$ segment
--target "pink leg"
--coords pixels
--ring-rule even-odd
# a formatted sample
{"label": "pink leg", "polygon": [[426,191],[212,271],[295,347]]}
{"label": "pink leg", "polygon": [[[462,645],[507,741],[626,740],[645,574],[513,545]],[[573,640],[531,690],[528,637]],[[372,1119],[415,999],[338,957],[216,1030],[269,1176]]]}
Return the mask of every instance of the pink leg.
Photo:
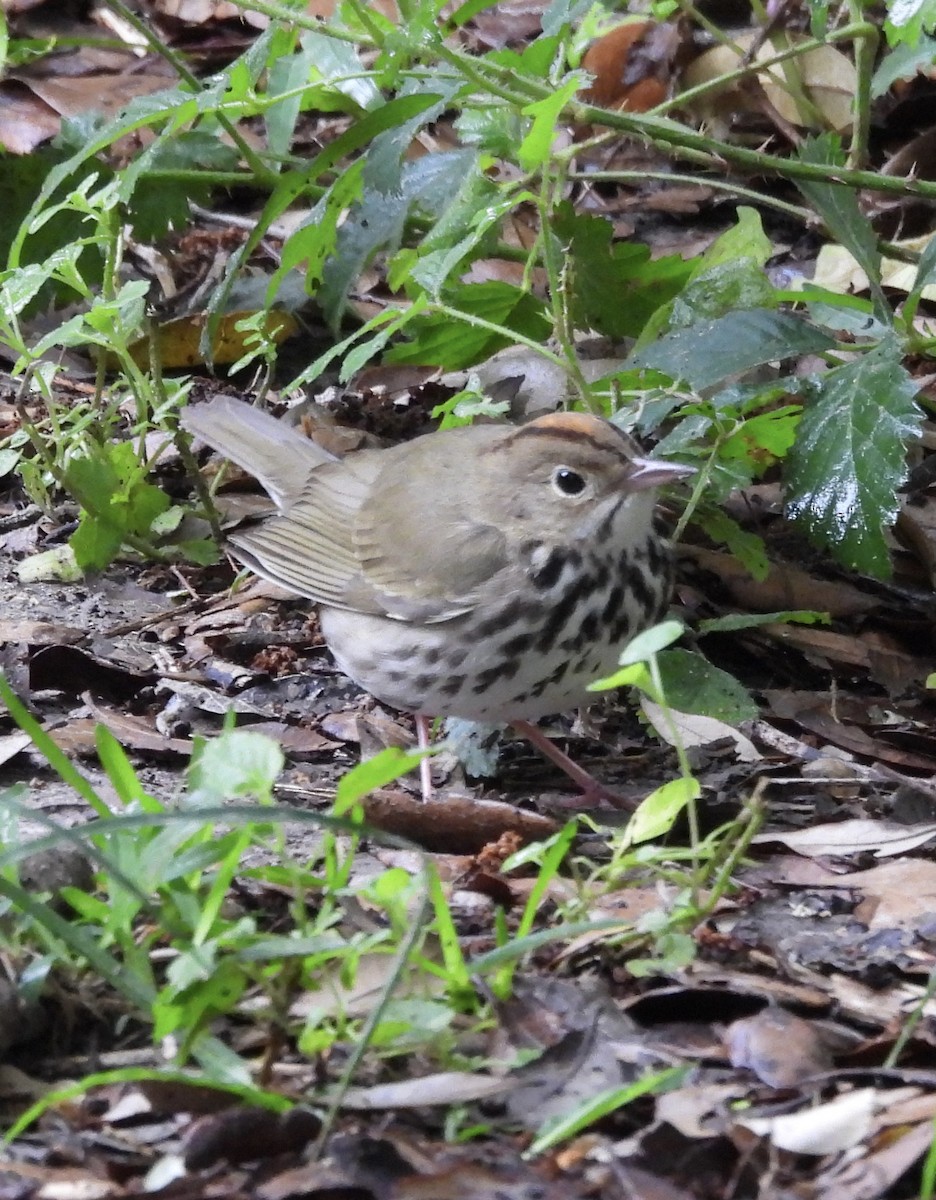
{"label": "pink leg", "polygon": [[[431,775],[430,761],[428,757],[422,759],[420,766],[421,797],[424,803],[431,801],[433,794]],[[429,719],[424,715],[416,714],[414,718],[417,736],[417,745],[420,750],[427,750],[430,745],[430,734]]]}
{"label": "pink leg", "polygon": [[635,807],[633,803],[616,794],[603,785],[562,751],[534,725],[524,720],[515,720],[511,722],[514,729],[530,742],[574,781],[584,794],[584,799],[590,802],[601,800],[608,801],[616,807]]}

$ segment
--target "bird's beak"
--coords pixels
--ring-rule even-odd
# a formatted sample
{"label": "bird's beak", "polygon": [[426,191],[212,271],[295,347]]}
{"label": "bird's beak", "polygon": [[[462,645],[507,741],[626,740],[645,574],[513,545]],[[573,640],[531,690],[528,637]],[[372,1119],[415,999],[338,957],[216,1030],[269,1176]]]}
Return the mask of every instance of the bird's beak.
{"label": "bird's beak", "polygon": [[659,460],[638,457],[631,460],[631,470],[627,479],[627,487],[635,492],[652,489],[687,477],[696,473],[696,468],[687,465]]}

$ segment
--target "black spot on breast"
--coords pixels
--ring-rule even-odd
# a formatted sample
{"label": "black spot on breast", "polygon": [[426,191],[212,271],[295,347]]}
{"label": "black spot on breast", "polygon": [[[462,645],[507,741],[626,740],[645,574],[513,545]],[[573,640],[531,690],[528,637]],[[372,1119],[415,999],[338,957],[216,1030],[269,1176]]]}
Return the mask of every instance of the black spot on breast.
{"label": "black spot on breast", "polygon": [[608,633],[608,639],[611,644],[622,644],[629,640],[631,633],[631,622],[630,617],[625,610],[610,627]]}
{"label": "black spot on breast", "polygon": [[591,576],[583,572],[552,608],[536,643],[536,649],[543,653],[548,652],[562,634],[579,604],[593,589]]}
{"label": "black spot on breast", "polygon": [[609,625],[615,620],[619,613],[624,599],[624,592],[621,584],[616,584],[611,590],[604,608],[601,614],[601,621],[602,625]]}
{"label": "black spot on breast", "polygon": [[463,689],[467,677],[463,675],[453,675],[447,682],[440,687],[441,693],[446,696],[454,696]]}
{"label": "black spot on breast", "polygon": [[437,647],[432,647],[423,653],[423,660],[428,665],[434,665],[438,663],[442,656],[442,651]]}
{"label": "black spot on breast", "polygon": [[[546,562],[540,567],[533,569],[528,568],[531,581],[539,590],[547,591],[555,587],[558,583],[566,566],[570,567],[574,573],[580,571],[584,561],[582,553],[576,547],[554,547],[550,552]],[[537,548],[542,549],[542,543]]]}
{"label": "black spot on breast", "polygon": [[502,608],[476,626],[473,631],[476,640],[483,640],[494,634],[502,631],[519,622],[526,622],[539,613],[540,607],[538,603],[521,597],[515,597]]}
{"label": "black spot on breast", "polygon": [[530,648],[534,640],[533,635],[528,633],[515,636],[502,645],[501,649],[502,653],[509,657],[515,657],[524,653]]}
{"label": "black spot on breast", "polygon": [[594,642],[598,639],[600,630],[599,619],[599,615],[593,611],[589,611],[583,620],[580,627],[580,637],[584,639],[589,643]]}
{"label": "black spot on breast", "polygon": [[505,660],[496,666],[488,669],[478,674],[475,683],[472,688],[472,692],[476,695],[480,695],[487,691],[494,683],[501,679],[509,680],[516,674],[520,664],[518,659]]}
{"label": "black spot on breast", "polygon": [[557,547],[549,555],[544,565],[530,573],[530,578],[536,588],[542,590],[549,590],[557,584],[567,561],[567,553],[563,550]]}
{"label": "black spot on breast", "polygon": [[625,589],[633,596],[636,602],[643,611],[648,614],[654,610],[657,602],[657,592],[649,586],[647,577],[642,569],[625,555],[621,563],[621,575]]}
{"label": "black spot on breast", "polygon": [[649,567],[652,573],[657,574],[663,573],[669,564],[669,556],[665,544],[656,538],[648,538],[647,545],[647,559]]}
{"label": "black spot on breast", "polygon": [[445,657],[446,666],[451,669],[461,666],[468,654],[468,648],[457,648],[448,652]]}
{"label": "black spot on breast", "polygon": [[617,509],[615,509],[606,514],[599,526],[595,529],[594,536],[596,544],[601,545],[607,542],[612,533]]}
{"label": "black spot on breast", "polygon": [[421,692],[425,692],[431,689],[435,682],[435,677],[428,674],[420,674],[411,679],[411,684],[413,688]]}

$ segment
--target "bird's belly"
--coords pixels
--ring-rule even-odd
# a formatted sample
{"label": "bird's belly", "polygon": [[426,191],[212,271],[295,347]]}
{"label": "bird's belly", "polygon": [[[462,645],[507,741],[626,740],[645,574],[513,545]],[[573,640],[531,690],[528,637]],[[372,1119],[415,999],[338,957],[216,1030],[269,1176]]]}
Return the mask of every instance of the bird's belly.
{"label": "bird's belly", "polygon": [[581,705],[591,698],[586,685],[616,669],[623,646],[635,634],[661,616],[669,589],[661,583],[640,596],[617,587],[590,597],[588,603],[574,605],[568,614],[545,598],[532,604],[507,598],[480,619],[475,612],[445,622],[420,625],[326,607],[320,609],[321,629],[340,669],[379,701],[402,711],[491,722],[531,720]]}

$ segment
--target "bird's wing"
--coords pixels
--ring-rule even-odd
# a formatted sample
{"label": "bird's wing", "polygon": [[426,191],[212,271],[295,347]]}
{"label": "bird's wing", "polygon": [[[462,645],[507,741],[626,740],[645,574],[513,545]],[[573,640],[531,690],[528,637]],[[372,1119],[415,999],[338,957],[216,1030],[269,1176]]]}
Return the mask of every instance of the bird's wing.
{"label": "bird's wing", "polygon": [[473,516],[466,505],[463,452],[435,440],[429,466],[439,491],[429,497],[413,483],[414,456],[384,451],[363,451],[315,470],[301,496],[285,511],[229,538],[237,554],[258,573],[309,599],[344,609],[409,621],[433,623],[448,620],[473,608],[482,589],[492,586],[507,564],[505,537],[500,529]]}

